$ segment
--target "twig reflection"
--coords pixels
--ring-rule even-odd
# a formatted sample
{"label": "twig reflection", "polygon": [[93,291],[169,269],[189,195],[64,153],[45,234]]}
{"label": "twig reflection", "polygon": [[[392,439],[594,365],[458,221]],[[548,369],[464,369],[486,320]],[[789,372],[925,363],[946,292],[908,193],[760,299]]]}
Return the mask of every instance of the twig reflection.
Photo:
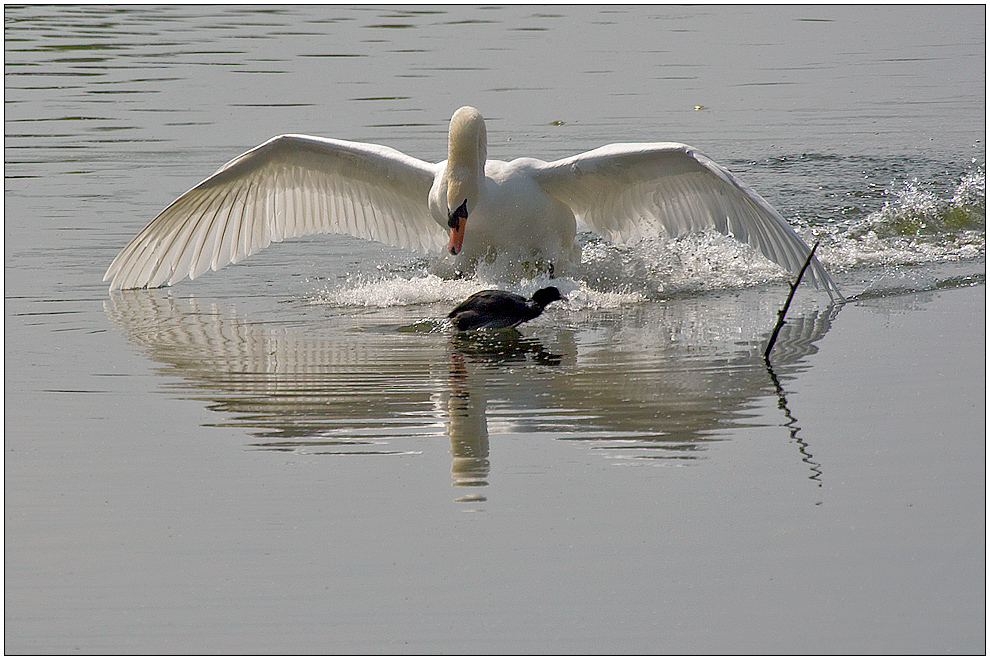
{"label": "twig reflection", "polygon": [[[794,354],[811,355],[818,350],[807,341],[808,336],[822,336],[827,332],[842,306],[842,303],[829,305],[822,314],[815,314],[782,323],[775,329],[775,333],[782,331],[781,340],[773,354],[779,359],[786,360]],[[771,363],[770,356],[770,349],[774,348],[774,344],[768,344],[768,348],[763,357],[766,368],[774,386],[778,401],[778,407],[784,414],[787,421],[783,424],[788,430],[791,438],[797,445],[802,456],[801,460],[808,465],[811,473],[808,478],[816,483],[821,488],[822,484],[823,470],[821,463],[814,459],[809,443],[799,435],[801,428],[788,403],[785,391]],[[821,332],[815,331],[807,332],[803,326],[810,322],[823,326]]]}
{"label": "twig reflection", "polygon": [[811,472],[809,479],[816,481],[818,486],[822,486],[822,465],[816,461],[810,451],[809,444],[798,435],[801,430],[798,421],[789,408],[784,390],[769,360],[766,361],[767,370],[775,387],[778,399],[778,408],[782,410],[788,421],[783,425],[789,429],[790,437],[794,440],[803,456],[801,460],[809,465]]}

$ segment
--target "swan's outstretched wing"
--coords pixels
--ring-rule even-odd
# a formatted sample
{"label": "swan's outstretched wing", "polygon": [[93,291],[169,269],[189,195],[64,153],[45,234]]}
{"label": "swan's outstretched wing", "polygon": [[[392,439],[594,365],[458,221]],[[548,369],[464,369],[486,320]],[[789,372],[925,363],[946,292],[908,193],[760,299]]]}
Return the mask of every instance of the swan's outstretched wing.
{"label": "swan's outstretched wing", "polygon": [[[578,218],[591,228],[615,241],[628,241],[639,237],[656,236],[662,231],[672,237],[711,228],[751,245],[768,258],[789,271],[798,272],[811,250],[787,222],[761,197],[710,158],[688,146],[674,143],[649,144],[613,144],[565,159],[535,166],[534,177],[545,191],[569,206]],[[815,284],[825,288],[833,298],[842,296],[826,271],[815,257],[807,274]]]}
{"label": "swan's outstretched wing", "polygon": [[178,198],[121,250],[103,278],[113,278],[109,289],[153,287],[195,277],[209,269],[216,270],[283,239],[318,233],[344,233],[414,250],[439,250],[446,244],[446,232],[430,216],[427,199],[438,167],[383,146],[297,135],[278,136],[227,163],[218,172]]}

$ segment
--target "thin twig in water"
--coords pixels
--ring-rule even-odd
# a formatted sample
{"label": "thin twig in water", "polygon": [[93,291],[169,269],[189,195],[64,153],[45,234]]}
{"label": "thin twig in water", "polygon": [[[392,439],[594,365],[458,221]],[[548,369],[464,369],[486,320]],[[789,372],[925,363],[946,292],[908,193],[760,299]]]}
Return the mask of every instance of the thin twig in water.
{"label": "thin twig in water", "polygon": [[805,262],[791,287],[790,292],[783,307],[779,312],[777,322],[768,342],[764,355],[765,360],[769,363],[769,356],[776,341],[779,333],[784,323],[786,314],[802,278],[810,263],[819,244],[817,241],[811,249]]}

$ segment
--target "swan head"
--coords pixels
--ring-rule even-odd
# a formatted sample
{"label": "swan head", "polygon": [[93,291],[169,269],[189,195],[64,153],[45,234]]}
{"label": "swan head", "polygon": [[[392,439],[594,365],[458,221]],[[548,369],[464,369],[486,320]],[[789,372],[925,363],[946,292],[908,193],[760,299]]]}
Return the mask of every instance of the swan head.
{"label": "swan head", "polygon": [[446,170],[448,225],[451,229],[448,251],[455,256],[462,248],[467,220],[471,209],[477,205],[484,175],[487,158],[487,134],[484,119],[478,110],[468,105],[458,109],[452,116],[449,129],[448,157]]}
{"label": "swan head", "polygon": [[458,109],[452,116],[449,127],[448,144],[448,161],[466,165],[470,164],[483,166],[487,158],[487,136],[485,120],[478,110],[469,106],[465,106]]}

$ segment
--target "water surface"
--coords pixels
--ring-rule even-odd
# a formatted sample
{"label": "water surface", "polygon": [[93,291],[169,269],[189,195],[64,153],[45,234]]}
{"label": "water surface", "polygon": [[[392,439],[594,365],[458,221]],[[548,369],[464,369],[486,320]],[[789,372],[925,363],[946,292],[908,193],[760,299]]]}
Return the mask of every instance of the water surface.
{"label": "water surface", "polygon": [[[404,7],[56,7],[5,7],[5,649],[6,653],[981,653],[985,650],[985,13],[984,7]],[[618,248],[584,233],[581,269],[562,284],[571,297],[513,335],[456,336],[441,321],[453,304],[481,287],[500,286],[529,293],[546,280],[504,282],[491,273],[453,283],[431,274],[431,258],[344,236],[316,236],[274,245],[241,263],[167,289],[109,294],[101,276],[117,251],[165,205],[234,156],[279,133],[295,132],[380,143],[435,162],[445,156],[447,120],[464,103],[478,107],[488,120],[491,158],[558,158],[617,141],[680,141],[698,147],[750,184],[811,240],[851,302],[837,307],[822,292],[800,288],[768,370],[761,353],[787,291],[788,275],[730,239],[708,234]]]}

